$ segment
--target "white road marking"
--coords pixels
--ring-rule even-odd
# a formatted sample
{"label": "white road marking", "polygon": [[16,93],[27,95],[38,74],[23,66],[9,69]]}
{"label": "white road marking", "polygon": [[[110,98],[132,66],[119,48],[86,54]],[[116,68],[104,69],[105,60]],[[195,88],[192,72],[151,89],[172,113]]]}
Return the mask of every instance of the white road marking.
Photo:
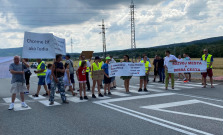
{"label": "white road marking", "polygon": [[175,84],[183,86],[191,86],[198,87],[202,87],[202,85],[200,85],[189,83],[175,83]]}
{"label": "white road marking", "polygon": [[68,100],[75,103],[86,102],[89,100],[80,100],[80,98],[76,97],[68,97],[67,100]]}
{"label": "white road marking", "polygon": [[180,112],[168,110],[164,110],[164,108],[167,108],[180,106],[194,104],[201,103],[217,107],[223,108],[223,106],[215,105],[216,104],[207,103],[202,101],[196,100],[185,100],[187,101],[182,101],[174,102],[166,103],[162,104],[152,105],[140,107],[141,108],[149,109],[159,111],[170,113],[182,115],[194,117],[206,119],[212,120],[219,121],[223,122],[223,119],[212,117],[200,115],[193,114]]}
{"label": "white road marking", "polygon": [[125,88],[120,87],[116,87],[115,90],[125,90]]}
{"label": "white road marking", "polygon": [[123,97],[127,96],[131,96],[131,94],[129,94],[118,92],[112,92],[112,95],[122,96]]}
{"label": "white road marking", "polygon": [[[11,97],[7,97],[9,98],[3,98],[3,100],[7,103],[11,103]],[[15,104],[17,102],[22,102],[20,100],[16,98],[15,100]]]}
{"label": "white road marking", "polygon": [[[201,87],[202,83],[198,83],[196,84],[200,84]],[[212,85],[209,83],[207,83],[207,85]],[[213,84],[215,86],[219,84]]]}
{"label": "white road marking", "polygon": [[[168,87],[168,90],[177,91],[182,90],[178,88],[174,88],[174,89]],[[165,87],[157,87],[160,89],[165,89]]]}
{"label": "white road marking", "polygon": [[182,86],[178,85],[175,85],[175,87],[188,89],[193,89],[195,87],[186,86],[180,85]]}
{"label": "white road marking", "polygon": [[14,111],[19,111],[28,110],[32,108],[28,106],[29,107],[25,108],[21,107],[21,103],[15,103],[14,106]]}
{"label": "white road marking", "polygon": [[46,99],[46,97],[39,95],[37,96],[39,97],[33,97],[32,95],[28,95],[29,97],[35,100]]}
{"label": "white road marking", "polygon": [[37,101],[44,105],[50,107],[48,106],[53,106],[62,105],[59,103],[54,101],[54,104],[53,105],[49,105],[50,101],[48,100],[40,100],[42,101]]}

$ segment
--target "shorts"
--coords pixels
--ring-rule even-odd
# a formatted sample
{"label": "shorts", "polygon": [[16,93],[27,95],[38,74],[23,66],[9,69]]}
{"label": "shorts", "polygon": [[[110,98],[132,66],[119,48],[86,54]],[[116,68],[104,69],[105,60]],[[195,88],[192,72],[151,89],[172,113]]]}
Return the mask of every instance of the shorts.
{"label": "shorts", "polygon": [[154,70],[154,74],[155,76],[158,75],[158,69],[157,72],[155,68]]}
{"label": "shorts", "polygon": [[39,77],[38,85],[45,85],[46,84],[45,81],[45,76],[39,76],[38,79]]}
{"label": "shorts", "polygon": [[74,74],[70,74],[70,77],[71,83],[75,83],[74,76]]}
{"label": "shorts", "polygon": [[114,82],[115,81],[115,77],[111,77],[111,82]]}
{"label": "shorts", "polygon": [[86,81],[79,81],[80,84],[86,83],[88,81],[84,80]]}
{"label": "shorts", "polygon": [[9,91],[13,94],[15,94],[24,93],[26,90],[27,92],[27,89],[25,83],[19,82],[14,82],[16,83],[12,83],[11,90]]}
{"label": "shorts", "polygon": [[140,80],[143,80],[147,81],[148,80],[148,76],[150,75],[146,74],[145,76],[140,76]]}
{"label": "shorts", "polygon": [[111,82],[111,78],[107,78],[104,74],[104,84],[110,84]]}
{"label": "shorts", "polygon": [[51,90],[51,83],[47,84],[48,88],[48,90]]}
{"label": "shorts", "polygon": [[25,72],[25,75],[26,85],[29,85],[30,83],[30,75]]}
{"label": "shorts", "polygon": [[209,77],[211,77],[213,76],[213,72],[212,69],[207,69],[207,72],[202,73],[202,75],[205,79],[206,78],[208,74]]}
{"label": "shorts", "polygon": [[132,76],[121,76],[120,78],[124,80],[128,80],[132,78]]}

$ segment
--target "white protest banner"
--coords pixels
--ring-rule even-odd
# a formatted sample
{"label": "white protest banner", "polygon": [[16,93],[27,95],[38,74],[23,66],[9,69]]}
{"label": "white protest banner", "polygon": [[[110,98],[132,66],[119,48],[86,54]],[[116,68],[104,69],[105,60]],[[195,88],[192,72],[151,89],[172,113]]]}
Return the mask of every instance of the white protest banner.
{"label": "white protest banner", "polygon": [[38,33],[25,32],[24,37],[24,41],[22,57],[23,58],[37,59],[40,58],[40,59],[45,58],[55,58],[55,51],[54,44],[55,40],[53,34],[47,33],[40,34]]}
{"label": "white protest banner", "polygon": [[15,58],[12,56],[10,57],[0,57],[0,68],[1,66],[0,75],[0,79],[7,78],[11,78],[12,75],[11,74],[9,70],[9,68],[10,64],[14,62],[13,59]]}
{"label": "white protest banner", "polygon": [[143,63],[111,63],[113,64],[109,64],[109,77],[118,76],[144,76],[145,74],[145,64]]}
{"label": "white protest banner", "polygon": [[169,62],[168,65],[168,73],[184,73],[191,72],[189,73],[202,72],[207,72],[207,62],[203,61],[199,61],[192,60],[190,61],[173,62]]}
{"label": "white protest banner", "polygon": [[54,42],[55,49],[55,53],[58,54],[66,55],[66,46],[65,39],[54,36],[55,41]]}

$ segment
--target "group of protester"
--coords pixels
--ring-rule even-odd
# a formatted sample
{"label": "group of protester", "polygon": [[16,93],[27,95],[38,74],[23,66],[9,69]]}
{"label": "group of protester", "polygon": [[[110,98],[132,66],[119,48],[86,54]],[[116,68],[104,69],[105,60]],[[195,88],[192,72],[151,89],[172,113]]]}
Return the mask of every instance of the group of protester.
{"label": "group of protester", "polygon": [[[66,55],[66,61],[64,65],[62,62],[62,55],[58,54],[55,59],[54,63],[46,65],[46,63],[40,59],[37,59],[38,65],[36,71],[33,72],[37,75],[39,80],[38,83],[37,92],[32,97],[38,97],[42,85],[46,92],[43,96],[49,96],[50,105],[54,105],[54,98],[55,92],[60,93],[61,97],[62,103],[66,104],[70,103],[66,100],[65,89],[68,87],[73,96],[76,96],[75,89],[75,82],[74,77],[75,71],[73,62],[70,58],[70,55]],[[95,88],[97,84],[98,96],[101,97],[108,95],[112,95],[111,88],[116,88],[115,77],[109,77],[109,64],[116,62],[110,55],[105,58],[105,64],[100,57],[96,56],[93,63],[91,65],[91,59],[87,60],[84,55],[81,55],[76,72],[77,78],[79,82],[79,88],[80,100],[87,99],[86,90],[90,92],[90,83],[89,78],[91,77],[93,81],[92,90],[92,98],[96,98],[95,93]],[[11,84],[12,102],[9,107],[11,111],[14,107],[14,103],[16,96],[16,94],[20,94],[21,99],[22,103],[22,107],[28,107],[24,100],[24,94],[29,94],[30,85],[29,80],[32,73],[29,69],[28,59],[23,59],[21,63],[19,55],[14,57],[14,63],[10,64],[9,71],[11,72],[12,76]],[[177,58],[173,55],[167,50],[165,53],[166,57],[164,59],[159,56],[156,56],[153,62],[154,68],[154,82],[156,81],[156,77],[158,74],[160,78],[159,82],[165,83],[166,91],[168,88],[169,78],[171,78],[171,85],[174,90],[174,73],[168,73],[168,62],[175,62],[183,60],[179,57]],[[206,88],[206,80],[207,74],[210,78],[211,88],[214,88],[213,83],[213,71],[212,73],[213,55],[209,54],[207,49],[204,49],[203,54],[201,60],[207,62],[207,72],[202,73],[202,80],[203,88]],[[145,75],[140,77],[140,84],[138,92],[144,91],[148,93],[147,87],[149,74],[152,66],[147,56],[144,54],[142,60],[140,57],[139,62],[145,64]],[[126,93],[130,93],[129,87],[131,76],[121,76],[120,78],[124,80],[124,85]],[[96,71],[103,71],[104,76],[103,80],[93,78]],[[185,81],[191,81],[191,74],[186,72],[183,76],[185,77]],[[131,62],[128,55],[123,55],[123,62]],[[185,52],[184,56],[184,60],[190,60],[190,57]],[[102,83],[104,83],[104,94],[101,93]],[[55,89],[58,88],[58,91]]]}

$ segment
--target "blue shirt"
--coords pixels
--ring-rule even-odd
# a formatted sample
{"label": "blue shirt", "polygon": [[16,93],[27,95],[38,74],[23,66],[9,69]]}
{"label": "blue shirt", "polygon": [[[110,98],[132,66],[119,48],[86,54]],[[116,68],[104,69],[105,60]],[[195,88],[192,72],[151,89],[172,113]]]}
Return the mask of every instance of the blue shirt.
{"label": "blue shirt", "polygon": [[[211,62],[215,61],[213,59],[213,55],[211,58]],[[206,61],[209,54],[206,56],[205,55],[205,59]],[[202,62],[203,60],[203,58],[201,57]]]}
{"label": "blue shirt", "polygon": [[51,74],[51,70],[49,68],[46,73],[46,83],[49,84],[51,83],[51,79],[50,78]]}
{"label": "blue shirt", "polygon": [[104,64],[103,64],[102,68],[105,72],[108,76],[109,75],[108,68],[108,64],[106,63]]}

